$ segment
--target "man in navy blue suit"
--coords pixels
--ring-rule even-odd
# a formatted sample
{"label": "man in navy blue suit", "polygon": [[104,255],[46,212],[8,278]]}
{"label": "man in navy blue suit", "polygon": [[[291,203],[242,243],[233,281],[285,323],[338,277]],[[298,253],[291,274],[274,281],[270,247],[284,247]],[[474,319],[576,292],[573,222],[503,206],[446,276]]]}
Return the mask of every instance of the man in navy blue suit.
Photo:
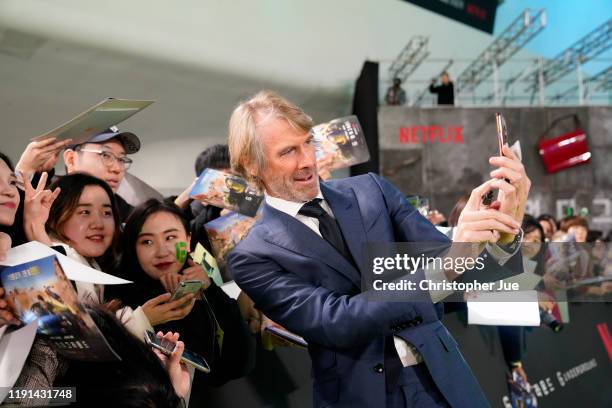
{"label": "man in navy blue suit", "polygon": [[[315,407],[481,407],[489,405],[471,371],[459,351],[455,341],[440,321],[442,294],[433,291],[426,300],[404,301],[373,301],[361,287],[361,277],[369,272],[360,264],[364,242],[437,242],[450,245],[450,240],[411,207],[402,193],[381,177],[371,174],[326,182],[319,181],[316,159],[316,147],[310,134],[312,121],[301,109],[274,93],[264,91],[236,107],[230,120],[229,143],[232,168],[265,190],[266,195],[262,218],[229,255],[228,265],[237,283],[254,301],[257,308],[269,318],[307,339],[313,373],[313,398]],[[520,162],[506,146],[503,157],[491,158],[490,163],[497,167],[489,181],[474,189],[454,232],[453,242],[475,242],[479,252],[486,244],[496,266],[515,258],[520,242],[520,227],[530,183]],[[493,188],[500,189],[502,198],[492,206],[483,207],[482,198]],[[462,279],[459,274],[452,270],[443,272],[448,280]]]}

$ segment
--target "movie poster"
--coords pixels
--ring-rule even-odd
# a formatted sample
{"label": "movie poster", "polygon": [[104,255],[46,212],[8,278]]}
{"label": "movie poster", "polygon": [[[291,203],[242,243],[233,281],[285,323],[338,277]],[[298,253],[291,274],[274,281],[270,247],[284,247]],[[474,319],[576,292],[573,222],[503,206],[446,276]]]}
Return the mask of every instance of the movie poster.
{"label": "movie poster", "polygon": [[311,133],[318,145],[317,156],[317,161],[330,161],[328,168],[332,170],[348,167],[368,161],[370,157],[368,149],[362,129],[356,116],[353,115],[336,119],[326,123],[320,124],[312,128]]}
{"label": "movie poster", "polygon": [[237,213],[231,213],[209,222],[205,226],[213,252],[220,266],[225,265],[225,257],[246,235],[257,219]]}
{"label": "movie poster", "polygon": [[79,301],[77,294],[71,283],[66,276],[60,264],[54,255],[14,266],[0,267],[0,279],[6,294],[5,297],[10,307],[23,323],[27,324],[38,319],[38,334],[42,335],[57,351],[68,358],[89,361],[115,361],[120,359],[108,344],[90,316]]}
{"label": "movie poster", "polygon": [[224,208],[252,217],[254,217],[263,199],[263,195],[253,186],[249,184],[241,177],[220,171],[208,168],[203,171],[190,193],[190,197],[197,200],[217,207]]}

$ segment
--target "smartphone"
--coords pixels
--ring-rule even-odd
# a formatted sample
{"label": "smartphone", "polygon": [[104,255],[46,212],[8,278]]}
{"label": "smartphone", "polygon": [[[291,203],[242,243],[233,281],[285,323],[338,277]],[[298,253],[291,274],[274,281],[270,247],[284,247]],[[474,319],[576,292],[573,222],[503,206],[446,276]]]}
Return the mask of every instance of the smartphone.
{"label": "smartphone", "polygon": [[280,338],[283,340],[287,341],[293,345],[305,348],[308,348],[308,344],[303,337],[300,336],[281,328],[274,326],[266,326],[264,330],[275,336]]}
{"label": "smartphone", "polygon": [[[149,346],[155,348],[168,356],[173,351],[177,344],[166,339],[160,338],[152,331],[145,331],[145,343]],[[210,367],[206,360],[200,355],[185,348],[181,357],[181,361],[192,366],[201,371],[206,373],[210,373]]]}
{"label": "smartphone", "polygon": [[[495,113],[496,121],[497,136],[498,142],[499,156],[503,156],[502,150],[504,145],[508,143],[508,128],[504,116],[500,113]],[[482,201],[484,205],[490,205],[494,201],[495,193],[492,189],[484,196]]]}
{"label": "smartphone", "polygon": [[181,281],[173,293],[170,301],[174,301],[190,293],[197,294],[203,287],[204,283],[200,280],[189,280],[185,281]]}
{"label": "smartphone", "polygon": [[499,153],[500,156],[503,156],[502,149],[504,145],[508,143],[508,128],[504,116],[500,113],[496,113],[496,125],[498,137]]}

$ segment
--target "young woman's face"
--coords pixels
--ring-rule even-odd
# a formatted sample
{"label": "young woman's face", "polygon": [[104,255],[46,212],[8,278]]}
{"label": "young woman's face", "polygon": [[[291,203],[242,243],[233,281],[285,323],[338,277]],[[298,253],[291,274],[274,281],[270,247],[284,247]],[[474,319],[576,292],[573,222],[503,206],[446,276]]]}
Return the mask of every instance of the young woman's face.
{"label": "young woman's face", "polygon": [[176,247],[176,243],[185,242],[187,251],[189,247],[189,238],[181,221],[178,217],[171,213],[163,211],[159,211],[149,216],[143,225],[138,237],[136,244],[136,252],[139,263],[142,269],[153,279],[158,279],[163,275],[169,273],[178,273],[185,263],[177,260]]}
{"label": "young woman's face", "polygon": [[81,255],[85,257],[98,257],[103,255],[111,245],[115,229],[115,225],[110,198],[102,187],[91,185],[85,187],[82,193],[77,206],[73,213],[64,225],[62,234],[68,238],[68,244],[72,247]]}
{"label": "young woman's face", "polygon": [[0,225],[7,226],[11,226],[14,222],[15,216],[20,200],[17,188],[17,180],[14,174],[3,160],[0,160]]}

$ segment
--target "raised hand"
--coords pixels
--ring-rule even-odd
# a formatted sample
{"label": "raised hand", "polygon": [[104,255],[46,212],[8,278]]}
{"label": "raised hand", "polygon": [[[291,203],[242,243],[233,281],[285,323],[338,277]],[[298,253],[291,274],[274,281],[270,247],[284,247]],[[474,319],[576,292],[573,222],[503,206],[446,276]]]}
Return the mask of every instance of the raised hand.
{"label": "raised hand", "polygon": [[8,251],[11,247],[12,245],[12,241],[11,237],[7,234],[3,232],[0,232],[0,261],[2,261],[6,259],[6,255]]}
{"label": "raised hand", "polygon": [[25,191],[24,208],[24,228],[26,235],[29,240],[35,240],[50,245],[51,241],[45,230],[45,225],[48,219],[50,210],[53,203],[60,193],[60,187],[56,188],[54,191],[46,190],[45,187],[48,176],[46,172],[43,172],[35,189],[33,187],[27,174],[22,174]]}
{"label": "raised hand", "polygon": [[180,398],[186,398],[191,385],[191,381],[188,369],[185,364],[181,363],[181,358],[185,347],[183,342],[178,340],[179,338],[179,333],[166,332],[164,335],[161,331],[157,333],[157,337],[170,341],[176,344],[174,349],[169,356],[164,355],[162,352],[154,348],[152,349],[157,356],[168,373],[175,392]]}
{"label": "raised hand", "polygon": [[194,295],[190,294],[184,296],[174,301],[169,301],[171,297],[171,293],[166,293],[151,299],[142,305],[142,309],[152,326],[155,326],[170,321],[183,319],[185,317],[191,312],[195,302]]}
{"label": "raised hand", "polygon": [[[492,165],[498,167],[490,173],[491,177],[500,180],[504,180],[506,184],[510,184],[514,189],[501,189],[498,196],[499,204],[499,210],[503,213],[508,215],[521,224],[525,211],[526,203],[531,185],[531,182],[526,173],[525,168],[514,152],[505,144],[502,149],[503,156],[490,157],[489,161]],[[500,238],[501,243],[511,242],[514,238],[515,234],[503,232]]]}
{"label": "raised hand", "polygon": [[160,282],[166,291],[170,293],[174,292],[179,283],[182,279],[182,276],[176,273],[166,273],[159,278]]}
{"label": "raised hand", "polygon": [[0,287],[0,327],[9,324],[19,324],[20,322],[9,308],[8,302],[5,298],[5,293],[4,289]]}
{"label": "raised hand", "polygon": [[72,139],[57,141],[55,137],[52,137],[47,139],[30,142],[22,154],[16,168],[18,170],[23,174],[27,173],[32,174],[36,172],[49,171],[54,167],[57,161],[59,154],[64,148],[72,143]]}
{"label": "raised hand", "polygon": [[325,181],[332,177],[331,171],[331,167],[334,161],[334,156],[328,156],[322,158],[317,161],[318,174],[321,179]]}
{"label": "raised hand", "polygon": [[489,191],[496,188],[503,192],[509,196],[517,189],[502,179],[491,179],[473,190],[467,203],[459,218],[457,227],[454,234],[453,241],[458,242],[475,242],[484,243],[488,242],[495,243],[499,240],[502,234],[516,235],[519,231],[521,224],[512,216],[494,208],[489,208],[482,204],[482,200]]}
{"label": "raised hand", "polygon": [[211,282],[210,278],[202,265],[196,264],[191,258],[187,258],[187,262],[189,266],[183,270],[182,279],[180,280],[199,280],[204,282],[203,289],[205,290],[210,286]]}
{"label": "raised hand", "polygon": [[183,209],[187,208],[189,204],[190,204],[192,200],[189,196],[189,195],[198,179],[197,176],[192,182],[174,201],[177,206]]}

